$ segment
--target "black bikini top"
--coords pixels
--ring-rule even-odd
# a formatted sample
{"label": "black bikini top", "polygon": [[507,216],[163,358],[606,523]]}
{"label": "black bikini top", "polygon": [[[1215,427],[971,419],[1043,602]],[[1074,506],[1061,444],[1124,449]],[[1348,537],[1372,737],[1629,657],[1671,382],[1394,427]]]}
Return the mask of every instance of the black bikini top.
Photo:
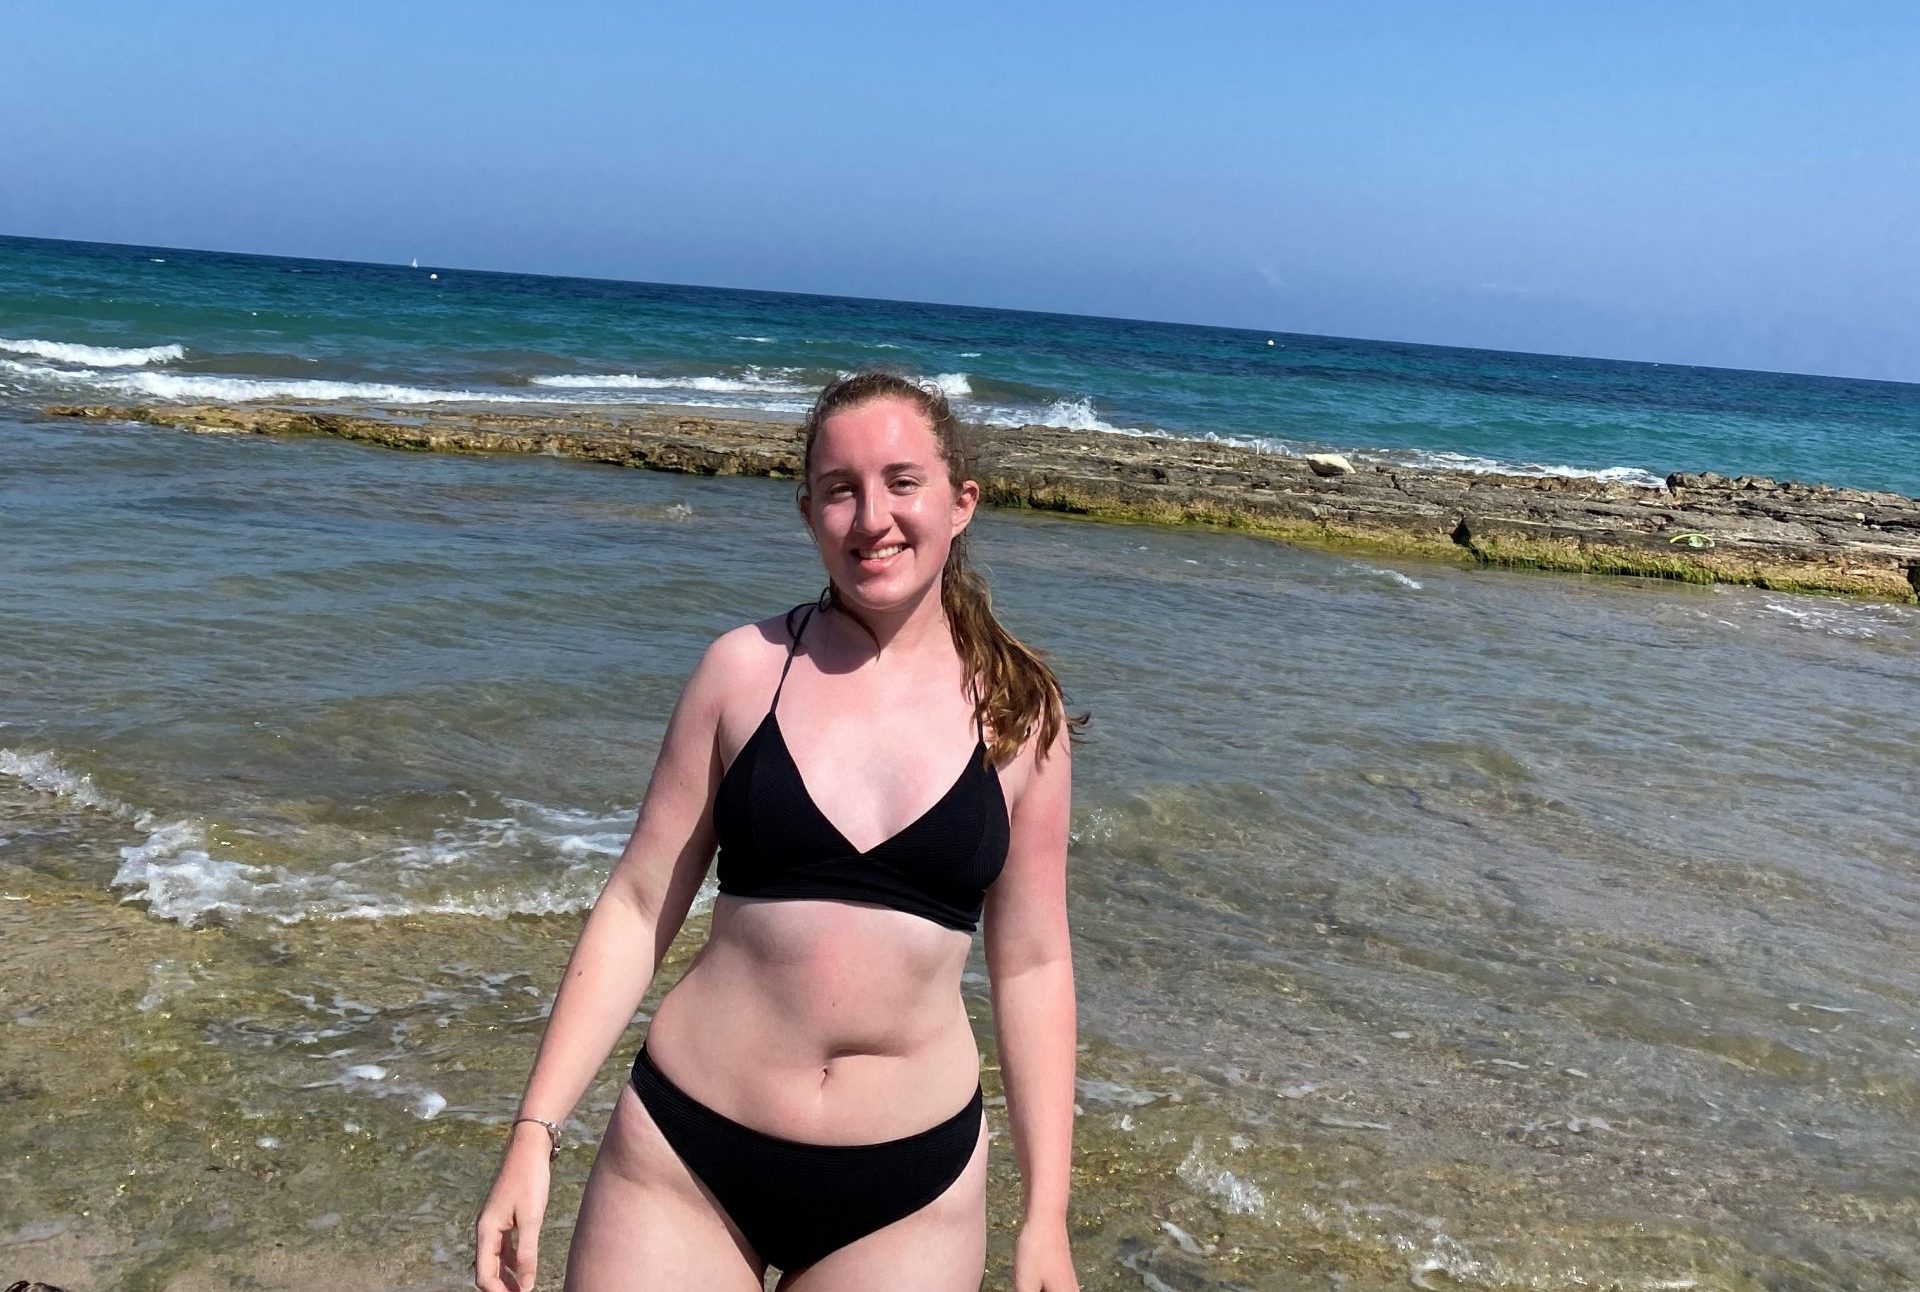
{"label": "black bikini top", "polygon": [[1008,814],[997,771],[987,757],[983,733],[957,779],[938,802],[893,836],[864,852],[855,848],[818,808],[793,760],[776,715],[778,699],[813,607],[795,632],[789,623],[791,645],[768,713],[721,777],[714,807],[714,824],[719,841],[718,886],[722,894],[775,899],[840,899],[879,904],[969,932],[978,927],[986,891],[1003,869],[1010,841]]}

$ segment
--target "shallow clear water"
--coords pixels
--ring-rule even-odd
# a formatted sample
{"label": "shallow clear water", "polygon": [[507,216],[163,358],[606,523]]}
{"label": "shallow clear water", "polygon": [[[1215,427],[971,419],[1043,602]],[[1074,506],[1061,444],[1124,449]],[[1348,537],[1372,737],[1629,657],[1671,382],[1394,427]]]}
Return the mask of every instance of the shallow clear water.
{"label": "shallow clear water", "polygon": [[[1228,535],[989,514],[978,544],[1006,620],[1049,652],[1094,724],[1077,760],[1071,895],[1085,1041],[1074,1221],[1087,1288],[1453,1287],[1899,1288],[1920,1278],[1920,687],[1920,610],[1758,592],[1473,571],[1296,551]],[[683,478],[545,460],[459,458],[16,416],[0,422],[0,1178],[0,1271],[80,1286],[183,1287],[330,1275],[382,1286],[457,1286],[470,1222],[577,922],[625,835],[679,682],[714,633],[810,597],[820,576],[782,484]],[[1004,1263],[1018,1196],[1002,1120],[993,1158],[994,1260]],[[588,1156],[572,1149],[559,1170],[547,1250],[559,1252]],[[581,1139],[598,1136],[636,1031],[575,1118]],[[984,980],[968,996],[991,1056]],[[702,935],[696,914],[671,972]]]}

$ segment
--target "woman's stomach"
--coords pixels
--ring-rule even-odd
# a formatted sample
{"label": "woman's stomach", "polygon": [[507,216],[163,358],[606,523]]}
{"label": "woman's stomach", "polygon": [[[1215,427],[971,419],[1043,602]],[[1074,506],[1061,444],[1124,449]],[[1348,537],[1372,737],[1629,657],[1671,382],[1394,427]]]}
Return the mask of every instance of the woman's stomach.
{"label": "woman's stomach", "polygon": [[978,1080],[979,1055],[959,988],[971,938],[913,915],[858,903],[814,900],[769,900],[721,896],[715,904],[710,938],[682,979],[664,998],[649,1028],[647,1047],[667,1079],[715,1111],[768,1134],[826,1145],[868,1143],[910,1135],[944,1120],[967,1103]]}

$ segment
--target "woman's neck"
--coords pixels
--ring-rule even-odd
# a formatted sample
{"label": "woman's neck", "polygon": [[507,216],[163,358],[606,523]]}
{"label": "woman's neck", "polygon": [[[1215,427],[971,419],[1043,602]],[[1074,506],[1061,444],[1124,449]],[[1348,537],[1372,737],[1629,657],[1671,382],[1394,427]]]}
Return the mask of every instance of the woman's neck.
{"label": "woman's neck", "polygon": [[864,641],[871,639],[876,661],[902,655],[917,655],[931,643],[949,641],[952,634],[941,603],[941,583],[937,581],[914,602],[881,610],[847,605],[836,591],[833,608],[850,621],[849,625]]}

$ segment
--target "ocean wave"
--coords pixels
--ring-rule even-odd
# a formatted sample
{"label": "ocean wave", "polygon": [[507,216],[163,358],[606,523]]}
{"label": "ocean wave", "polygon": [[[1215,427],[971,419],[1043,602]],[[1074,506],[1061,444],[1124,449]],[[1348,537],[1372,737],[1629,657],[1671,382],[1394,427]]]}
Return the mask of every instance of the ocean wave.
{"label": "ocean wave", "polygon": [[[1032,424],[1077,431],[1135,436],[1166,434],[1290,457],[1328,451],[1328,445],[1290,442],[1276,437],[1208,433],[1189,435],[1114,424],[1101,417],[1089,397],[1058,399],[1037,410],[1029,405],[980,404],[968,410],[972,419],[989,425],[1012,428]],[[1358,462],[1377,463],[1407,469],[1585,479],[1665,490],[1665,478],[1640,467],[1583,468],[1564,465],[1506,461],[1442,450],[1394,449],[1349,449],[1341,450]],[[949,373],[935,379],[944,382]]]}
{"label": "ocean wave", "polygon": [[985,405],[974,411],[974,419],[990,425],[1013,428],[1028,425],[1044,425],[1068,430],[1138,436],[1151,433],[1139,428],[1120,426],[1105,421],[1094,409],[1091,399],[1083,397],[1078,399],[1058,399],[1037,410],[1030,407]]}
{"label": "ocean wave", "polygon": [[808,413],[812,404],[811,391],[797,399],[774,399],[763,396],[756,398],[744,397],[707,399],[679,396],[637,396],[621,402],[652,405],[782,414],[799,416]]}
{"label": "ocean wave", "polygon": [[286,887],[282,873],[270,868],[212,857],[204,827],[184,819],[156,825],[141,843],[122,848],[120,865],[110,884],[117,889],[131,889],[122,900],[145,900],[154,916],[191,926],[215,911],[240,914],[256,908],[264,893]]}
{"label": "ocean wave", "polygon": [[1589,479],[1611,483],[1620,483],[1665,490],[1665,477],[1639,467],[1623,466],[1593,469],[1554,464],[1505,461],[1443,450],[1373,450],[1350,451],[1355,460],[1380,461],[1421,470],[1443,470],[1482,474],[1500,474],[1520,476]]}
{"label": "ocean wave", "polygon": [[442,403],[507,404],[656,404],[803,415],[810,406],[814,387],[765,379],[756,382],[714,378],[660,379],[620,377],[618,386],[598,377],[578,380],[532,379],[556,392],[552,396],[489,390],[452,390],[394,384],[313,379],[246,378],[155,373],[104,373],[86,370],[64,370],[0,359],[0,375],[24,379],[30,387],[186,402],[239,403],[278,400],[300,403],[341,402],[374,405],[416,405]]}
{"label": "ocean wave", "polygon": [[1765,612],[1787,618],[1797,628],[1838,637],[1872,639],[1884,632],[1920,627],[1920,615],[1905,607],[1864,604],[1812,598],[1805,598],[1790,602],[1769,598],[1764,601]]}
{"label": "ocean wave", "polygon": [[1422,590],[1423,586],[1419,581],[1391,568],[1364,566],[1366,572],[1384,577],[1402,586],[1412,590]]}
{"label": "ocean wave", "polygon": [[[528,378],[527,385],[555,392],[552,396],[502,390],[445,389],[394,383],[54,367],[0,358],[0,374],[35,386],[97,394],[183,402],[241,403],[271,401],[384,405],[473,404],[662,404],[790,416],[806,413],[818,389],[801,368],[762,368],[750,365],[734,376],[552,373]],[[1014,403],[981,398],[969,373],[955,370],[925,377],[959,405],[963,418],[988,425],[1011,428],[1034,424],[1078,432],[1140,436],[1169,433],[1112,422],[1101,416],[1090,397],[1041,399],[1012,392]],[[1441,449],[1365,448],[1342,450],[1357,462],[1408,469],[1582,479],[1664,490],[1665,478],[1637,465],[1596,468],[1498,459]],[[127,366],[183,356],[180,345],[114,351],[33,340],[0,341],[0,350],[73,360],[86,357]],[[1205,433],[1194,438],[1294,457],[1329,448],[1324,444],[1293,443],[1278,437]]]}
{"label": "ocean wave", "polygon": [[766,344],[770,344],[775,342],[775,338],[764,336],[735,335],[730,338],[737,341]]}
{"label": "ocean wave", "polygon": [[191,818],[171,819],[101,792],[91,774],[74,769],[53,753],[0,749],[0,774],[62,801],[127,823],[139,838],[119,850],[120,864],[109,882],[128,901],[145,902],[152,916],[191,927],[213,915],[262,918],[287,925],[314,920],[374,919],[437,915],[495,918],[577,913],[590,907],[629,836],[633,811],[597,812],[502,798],[506,816],[465,819],[438,829],[428,839],[401,842],[309,873],[217,854],[207,822]]}
{"label": "ocean wave", "polygon": [[72,805],[118,815],[131,814],[131,808],[99,790],[90,774],[77,772],[67,767],[51,752],[24,754],[12,749],[0,749],[0,774],[19,781],[29,787]]}
{"label": "ocean wave", "polygon": [[86,369],[64,370],[0,360],[0,370],[38,383],[97,392],[169,400],[232,403],[271,400],[413,404],[449,402],[543,402],[531,396],[464,390],[445,390],[405,385],[316,379],[284,380],[152,372],[114,373]]}
{"label": "ocean wave", "polygon": [[[190,926],[213,914],[262,917],[285,925],[318,920],[367,920],[435,915],[499,918],[577,913],[590,907],[628,836],[631,812],[602,816],[504,799],[513,815],[501,818],[470,819],[436,830],[429,839],[402,843],[309,874],[277,866],[256,866],[210,855],[204,829],[190,821],[155,825],[143,842],[121,850],[122,863],[112,885],[127,891],[126,900],[145,900],[155,916]],[[501,883],[500,876],[540,872],[536,882]]]}
{"label": "ocean wave", "polygon": [[109,347],[31,339],[18,340],[0,337],[0,351],[61,362],[98,368],[134,367],[180,360],[185,354],[184,346],[176,343],[149,347],[131,348]]}
{"label": "ocean wave", "polygon": [[[99,791],[90,773],[73,770],[49,750],[30,754],[0,749],[0,773],[62,801],[129,822],[134,828],[146,832],[143,842],[121,849],[122,864],[111,882],[114,887],[141,886],[156,914],[190,923],[209,911],[225,904],[224,894],[239,884],[250,882],[246,872],[257,869],[214,860],[207,851],[205,830],[186,820],[161,822],[152,814]],[[181,876],[186,878],[183,903]]]}
{"label": "ocean wave", "polygon": [[564,389],[677,390],[689,390],[707,393],[754,394],[766,392],[803,393],[812,387],[768,375],[754,367],[749,367],[738,377],[690,376],[661,377],[632,374],[563,374],[532,377],[529,384]]}

